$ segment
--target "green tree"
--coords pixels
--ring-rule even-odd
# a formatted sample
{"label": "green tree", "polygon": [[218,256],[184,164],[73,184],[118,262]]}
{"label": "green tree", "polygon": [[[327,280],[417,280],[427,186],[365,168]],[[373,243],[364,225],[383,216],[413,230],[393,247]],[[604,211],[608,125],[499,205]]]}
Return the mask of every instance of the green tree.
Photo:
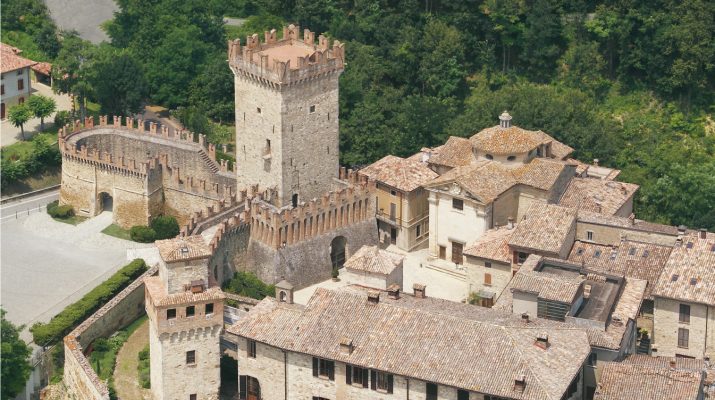
{"label": "green tree", "polygon": [[425,27],[423,41],[423,56],[419,66],[419,79],[422,84],[424,94],[443,98],[459,96],[466,87],[465,77],[466,73],[463,66],[464,60],[463,46],[460,32],[456,29],[439,20],[430,20]]}
{"label": "green tree", "polygon": [[146,91],[144,75],[141,66],[135,59],[129,50],[114,48],[104,43],[94,51],[92,61],[88,67],[87,78],[93,90],[93,96],[100,105],[103,112],[107,114],[126,116],[131,115],[141,110],[143,97]]}
{"label": "green tree", "polygon": [[21,326],[16,326],[5,318],[6,311],[0,309],[1,329],[0,333],[1,339],[1,349],[2,356],[1,361],[2,379],[1,390],[3,398],[13,398],[22,391],[31,372],[32,368],[29,362],[29,358],[31,351],[28,345],[19,337],[19,332],[25,327]]}
{"label": "green tree", "polygon": [[51,98],[45,96],[39,95],[33,95],[28,99],[27,103],[29,108],[36,118],[40,118],[41,124],[41,131],[44,131],[44,119],[52,115],[56,110],[57,106],[55,100]]}
{"label": "green tree", "polygon": [[25,140],[24,129],[24,124],[28,122],[32,117],[32,112],[28,106],[23,103],[11,107],[8,111],[8,118],[12,125],[21,129],[22,140]]}
{"label": "green tree", "polygon": [[[213,120],[219,122],[231,121],[235,118],[234,95],[234,79],[231,71],[227,64],[225,53],[218,53],[210,59],[197,77],[192,81],[189,93],[189,104],[199,110]],[[206,132],[203,130],[198,130],[195,132]]]}
{"label": "green tree", "polygon": [[92,88],[87,76],[87,67],[91,57],[93,49],[91,43],[82,39],[75,33],[67,33],[61,43],[61,48],[53,64],[52,70],[53,78],[53,89],[55,92],[74,95],[79,103],[80,109],[80,114],[82,121],[86,116],[86,101],[92,92]]}
{"label": "green tree", "polygon": [[557,0],[535,0],[526,15],[522,40],[523,51],[520,62],[525,68],[526,74],[535,82],[548,82],[554,74],[557,60],[560,56],[564,45],[563,30],[561,22],[562,16],[562,10]]}

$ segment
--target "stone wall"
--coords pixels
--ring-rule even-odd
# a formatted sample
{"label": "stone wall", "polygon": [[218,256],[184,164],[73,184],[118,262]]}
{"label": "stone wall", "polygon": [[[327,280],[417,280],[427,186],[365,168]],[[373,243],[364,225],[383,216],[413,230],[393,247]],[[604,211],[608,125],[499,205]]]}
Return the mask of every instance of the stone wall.
{"label": "stone wall", "polygon": [[[655,297],[654,308],[654,318],[653,347],[657,349],[652,355],[671,357],[678,355],[693,357],[701,359],[705,356],[711,357],[715,356],[711,343],[715,340],[715,329],[711,328],[715,325],[715,308],[701,304],[682,302],[675,300],[659,297]],[[687,329],[689,333],[688,347],[678,347],[678,332],[679,328]],[[679,321],[680,304],[690,305],[690,317],[689,322],[683,323]]]}
{"label": "stone wall", "polygon": [[97,338],[109,336],[144,314],[144,278],[157,273],[157,268],[153,267],[138,278],[64,338],[65,361],[63,378],[67,389],[68,397],[72,399],[96,399],[109,400],[109,393],[106,384],[101,381],[91,366],[83,351],[90,344]]}

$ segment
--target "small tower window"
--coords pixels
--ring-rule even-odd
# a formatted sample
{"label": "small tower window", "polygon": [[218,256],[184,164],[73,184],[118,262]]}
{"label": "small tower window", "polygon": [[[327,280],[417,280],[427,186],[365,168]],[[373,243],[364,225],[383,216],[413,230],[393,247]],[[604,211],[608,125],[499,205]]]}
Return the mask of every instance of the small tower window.
{"label": "small tower window", "polygon": [[262,113],[262,111],[260,107],[257,107],[257,113],[260,114]]}
{"label": "small tower window", "polygon": [[205,313],[206,315],[213,314],[214,310],[214,305],[213,303],[209,303],[205,305]]}
{"label": "small tower window", "polygon": [[487,154],[486,153],[485,158],[489,160],[493,160],[493,156],[491,154]]}
{"label": "small tower window", "polygon": [[271,143],[270,139],[266,139],[266,149],[269,153],[271,149]]}
{"label": "small tower window", "polygon": [[193,351],[187,351],[186,354],[186,363],[190,365],[192,365],[196,363],[196,356],[195,351],[191,350]]}
{"label": "small tower window", "polygon": [[190,306],[186,307],[186,317],[193,317],[195,314],[195,306]]}
{"label": "small tower window", "polygon": [[292,195],[292,207],[294,208],[298,206],[298,195],[297,193]]}
{"label": "small tower window", "polygon": [[509,161],[513,161],[516,160],[516,156],[510,155],[512,156],[508,156],[507,160]]}
{"label": "small tower window", "polygon": [[309,109],[310,111],[310,113],[314,113],[315,111],[315,107],[316,109],[315,105],[311,105]]}
{"label": "small tower window", "polygon": [[176,317],[176,309],[168,309],[167,312],[167,318],[168,320],[175,319]]}

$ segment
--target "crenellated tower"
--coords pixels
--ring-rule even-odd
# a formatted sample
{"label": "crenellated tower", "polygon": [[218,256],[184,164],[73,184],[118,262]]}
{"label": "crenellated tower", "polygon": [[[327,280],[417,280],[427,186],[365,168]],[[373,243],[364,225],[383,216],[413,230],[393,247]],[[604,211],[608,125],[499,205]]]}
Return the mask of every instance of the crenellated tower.
{"label": "crenellated tower", "polygon": [[189,236],[155,242],[161,255],[158,275],[145,279],[146,310],[149,317],[149,328],[152,396],[156,400],[218,400],[220,380],[220,336],[223,326],[223,308],[224,294],[210,276],[208,265],[211,250],[201,236]]}
{"label": "crenellated tower", "polygon": [[279,39],[276,30],[264,33],[264,42],[260,41],[257,34],[248,37],[243,47],[238,39],[229,42],[229,64],[235,76],[236,140],[237,179],[239,188],[246,188],[255,183],[265,188],[274,188],[277,192],[275,206],[295,205],[321,196],[332,188],[334,179],[338,176],[339,161],[338,82],[344,67],[344,45],[337,41],[330,44],[328,38],[320,34],[316,45],[314,32],[305,29],[301,39],[299,27],[291,25],[283,29],[283,36]]}

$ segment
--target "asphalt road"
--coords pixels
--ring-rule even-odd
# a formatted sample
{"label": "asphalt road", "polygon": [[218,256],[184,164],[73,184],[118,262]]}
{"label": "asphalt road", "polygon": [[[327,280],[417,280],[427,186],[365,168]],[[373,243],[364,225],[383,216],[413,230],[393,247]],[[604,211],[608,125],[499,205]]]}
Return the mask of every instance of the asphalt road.
{"label": "asphalt road", "polygon": [[54,191],[42,193],[33,197],[15,201],[4,204],[0,209],[0,222],[4,223],[11,220],[18,219],[28,216],[32,213],[40,211],[45,211],[45,205],[53,201],[58,200],[59,196],[59,190],[54,190]]}

